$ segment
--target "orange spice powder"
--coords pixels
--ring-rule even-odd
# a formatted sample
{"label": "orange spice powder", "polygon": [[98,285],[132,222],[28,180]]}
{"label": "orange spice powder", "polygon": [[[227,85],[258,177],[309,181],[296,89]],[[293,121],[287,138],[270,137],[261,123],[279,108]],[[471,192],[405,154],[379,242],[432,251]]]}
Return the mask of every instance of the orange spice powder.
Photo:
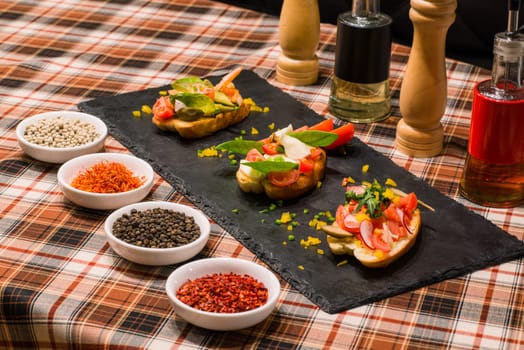
{"label": "orange spice powder", "polygon": [[134,175],[124,164],[117,162],[113,162],[103,161],[83,171],[73,179],[71,186],[77,189],[84,191],[96,193],[116,193],[129,191],[140,187],[145,181],[145,176],[139,177]]}

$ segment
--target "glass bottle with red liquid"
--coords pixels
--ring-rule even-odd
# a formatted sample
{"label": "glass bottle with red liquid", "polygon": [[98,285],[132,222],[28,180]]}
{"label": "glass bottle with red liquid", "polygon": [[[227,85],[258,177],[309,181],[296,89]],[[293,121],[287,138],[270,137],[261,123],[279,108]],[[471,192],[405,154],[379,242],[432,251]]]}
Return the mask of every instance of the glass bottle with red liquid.
{"label": "glass bottle with red liquid", "polygon": [[508,31],[496,34],[494,42],[494,58],[491,80],[481,82],[475,86],[474,91],[469,139],[467,156],[460,185],[460,193],[465,197],[473,202],[486,206],[499,207],[514,207],[524,203],[524,88],[523,84],[524,72],[524,35],[518,32],[518,10],[521,1],[509,1],[509,15]]}

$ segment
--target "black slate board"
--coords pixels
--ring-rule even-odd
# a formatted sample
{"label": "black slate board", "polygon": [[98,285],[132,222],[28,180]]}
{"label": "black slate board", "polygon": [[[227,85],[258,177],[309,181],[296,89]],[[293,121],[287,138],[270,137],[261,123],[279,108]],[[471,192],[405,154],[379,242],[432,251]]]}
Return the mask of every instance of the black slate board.
{"label": "black slate board", "polygon": [[[295,126],[310,125],[322,120],[320,116],[280,90],[272,86],[253,72],[244,71],[234,82],[244,96],[251,96],[260,106],[270,106],[270,113],[254,113],[238,125],[201,140],[183,140],[178,135],[162,132],[152,124],[149,117],[133,118],[132,113],[144,104],[153,105],[162,87],[113,96],[96,98],[79,104],[79,110],[98,116],[106,122],[111,134],[137,156],[148,161],[161,176],[206,213],[310,300],[328,313],[334,313],[379,300],[437,282],[462,275],[524,256],[523,242],[501,230],[495,225],[442,194],[360,141],[355,137],[346,147],[346,155],[334,154],[329,155],[326,177],[322,187],[297,200],[286,202],[275,211],[265,214],[259,213],[273,202],[263,196],[245,194],[238,189],[234,176],[237,167],[230,166],[226,158],[198,158],[196,151],[237,137],[242,129],[247,131],[245,138],[249,138],[252,126],[260,131],[260,138],[270,134],[268,126],[273,121],[278,129],[291,123]],[[367,269],[351,257],[348,264],[337,267],[337,262],[344,258],[333,256],[325,244],[323,233],[308,227],[308,220],[316,213],[329,210],[333,213],[344,198],[341,179],[349,175],[358,181],[377,179],[382,182],[389,177],[395,179],[400,189],[416,192],[419,198],[435,207],[435,212],[422,208],[423,225],[416,244],[405,256],[385,269]],[[292,232],[298,239],[285,245],[289,231],[273,222],[284,211],[296,213],[301,225]],[[316,248],[303,249],[298,242],[309,235],[322,238],[325,255],[316,254]],[[361,166],[370,164],[369,172],[362,175]],[[309,208],[309,214],[302,213],[304,208]],[[239,209],[239,214],[232,213],[233,209]],[[209,77],[213,81],[217,82],[217,77]],[[297,269],[300,264],[305,270]]]}

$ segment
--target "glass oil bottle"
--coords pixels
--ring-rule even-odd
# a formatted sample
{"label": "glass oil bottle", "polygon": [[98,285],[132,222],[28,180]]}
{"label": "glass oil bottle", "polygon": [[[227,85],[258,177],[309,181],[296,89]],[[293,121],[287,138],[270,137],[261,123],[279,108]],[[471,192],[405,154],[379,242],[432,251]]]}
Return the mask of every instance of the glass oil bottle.
{"label": "glass oil bottle", "polygon": [[363,123],[376,122],[387,118],[390,114],[391,109],[390,100],[389,73],[391,50],[391,28],[392,19],[387,15],[379,12],[380,0],[353,0],[352,11],[341,14],[338,18],[334,76],[332,83],[329,104],[329,110],[332,114],[340,119],[356,123]]}
{"label": "glass oil bottle", "polygon": [[506,32],[496,34],[494,42],[494,56],[492,74],[492,79],[478,83],[474,88],[471,123],[468,146],[468,152],[460,185],[460,193],[465,197],[473,202],[486,206],[499,207],[513,207],[524,203],[524,88],[523,84],[524,72],[524,35],[519,33],[515,18],[515,8],[512,10],[510,1],[510,12],[508,28]]}

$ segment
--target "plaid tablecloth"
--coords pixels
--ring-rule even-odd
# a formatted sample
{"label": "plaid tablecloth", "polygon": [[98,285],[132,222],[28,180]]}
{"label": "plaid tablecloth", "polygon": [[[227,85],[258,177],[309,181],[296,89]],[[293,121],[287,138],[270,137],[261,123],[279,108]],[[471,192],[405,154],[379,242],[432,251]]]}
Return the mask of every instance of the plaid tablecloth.
{"label": "plaid tablecloth", "polygon": [[[336,27],[322,23],[319,50],[320,78],[317,84],[305,87],[288,86],[275,81],[275,64],[280,53],[277,18],[206,0],[40,0],[0,0],[0,343],[2,349],[56,348],[89,349],[109,348],[136,349],[200,348],[411,349],[432,348],[473,349],[519,349],[524,347],[524,265],[521,259],[333,315],[323,312],[285,282],[276,310],[267,320],[254,327],[234,332],[211,332],[189,325],[174,313],[164,292],[165,279],[174,266],[152,268],[132,264],[116,256],[104,239],[103,223],[108,213],[76,207],[65,200],[57,185],[58,166],[33,160],[22,152],[16,141],[15,128],[20,120],[37,113],[56,110],[74,110],[80,101],[164,85],[179,77],[191,74],[201,76],[236,65],[252,70],[320,114],[326,115],[334,58]],[[519,239],[524,239],[524,208],[492,209],[473,205],[458,195],[458,181],[461,175],[467,142],[473,83],[489,78],[489,72],[461,62],[447,60],[449,100],[442,121],[445,133],[444,151],[441,156],[425,159],[407,157],[394,149],[395,128],[400,116],[398,105],[399,90],[409,53],[408,47],[393,45],[391,76],[393,116],[384,122],[356,127],[357,137],[440,191],[483,216]],[[219,228],[203,251],[204,256],[225,256],[261,262],[224,230]],[[150,199],[189,203],[158,175]],[[108,151],[129,152],[110,136],[105,144]]]}

